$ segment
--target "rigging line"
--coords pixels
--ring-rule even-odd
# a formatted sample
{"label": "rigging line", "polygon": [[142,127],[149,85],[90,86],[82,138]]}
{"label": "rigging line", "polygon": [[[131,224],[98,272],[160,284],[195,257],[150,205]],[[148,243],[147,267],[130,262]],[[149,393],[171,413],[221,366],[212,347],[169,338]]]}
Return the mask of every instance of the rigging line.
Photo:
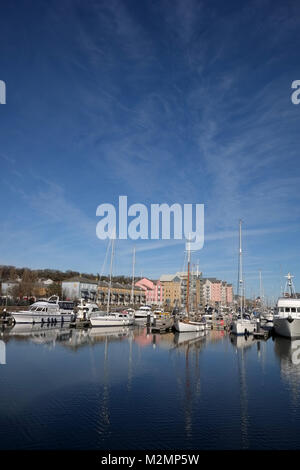
{"label": "rigging line", "polygon": [[100,276],[99,282],[100,281],[101,281],[104,271],[107,261],[109,251],[110,251],[111,240],[109,237],[108,242],[105,255],[104,261],[102,265]]}

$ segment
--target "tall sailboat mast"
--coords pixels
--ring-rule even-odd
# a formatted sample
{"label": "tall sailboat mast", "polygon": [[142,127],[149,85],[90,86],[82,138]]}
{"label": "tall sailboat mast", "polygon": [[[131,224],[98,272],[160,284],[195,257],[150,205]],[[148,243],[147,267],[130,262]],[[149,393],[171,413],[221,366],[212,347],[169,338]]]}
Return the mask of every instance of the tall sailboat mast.
{"label": "tall sailboat mast", "polygon": [[243,274],[242,267],[243,269],[242,262],[242,221],[240,218],[239,225],[239,277],[239,290],[240,304],[241,318],[243,318]]}
{"label": "tall sailboat mast", "polygon": [[132,276],[132,281],[131,298],[131,303],[133,306],[134,302],[134,288],[135,272],[135,262],[136,250],[134,246],[133,253],[133,259]]}
{"label": "tall sailboat mast", "polygon": [[264,303],[263,287],[262,284],[262,274],[260,269],[259,273],[260,289],[260,304],[262,310]]}
{"label": "tall sailboat mast", "polygon": [[190,250],[190,241],[188,241],[187,244],[187,256],[188,268],[187,285],[187,296],[186,303],[187,313],[189,316],[189,293],[190,275],[190,257],[191,259]]}
{"label": "tall sailboat mast", "polygon": [[107,310],[107,314],[109,313],[110,303],[111,292],[112,282],[112,273],[113,265],[114,247],[114,243],[115,239],[113,238],[112,237],[111,254],[110,271],[109,287],[108,292]]}

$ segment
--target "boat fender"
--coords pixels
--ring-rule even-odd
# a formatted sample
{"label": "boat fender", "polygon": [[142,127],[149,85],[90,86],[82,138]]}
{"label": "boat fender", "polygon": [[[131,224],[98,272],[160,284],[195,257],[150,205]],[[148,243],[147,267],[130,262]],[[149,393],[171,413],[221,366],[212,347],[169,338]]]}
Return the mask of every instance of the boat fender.
{"label": "boat fender", "polygon": [[287,319],[289,323],[291,323],[295,320],[290,316],[289,315]]}

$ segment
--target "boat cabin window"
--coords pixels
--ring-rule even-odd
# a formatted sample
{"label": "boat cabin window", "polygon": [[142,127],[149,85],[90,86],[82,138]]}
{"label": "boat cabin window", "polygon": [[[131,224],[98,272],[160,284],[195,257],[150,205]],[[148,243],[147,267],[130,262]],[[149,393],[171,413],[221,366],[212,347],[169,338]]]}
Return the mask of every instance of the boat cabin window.
{"label": "boat cabin window", "polygon": [[285,310],[285,312],[289,313],[290,312],[290,308],[288,307],[286,307]]}
{"label": "boat cabin window", "polygon": [[30,311],[35,311],[36,310],[36,306],[32,306],[31,308],[30,306]]}
{"label": "boat cabin window", "polygon": [[291,312],[294,313],[296,312],[296,308],[291,308]]}
{"label": "boat cabin window", "polygon": [[297,307],[297,312],[300,313],[300,307]]}
{"label": "boat cabin window", "polygon": [[284,307],[280,307],[280,312],[284,312]]}
{"label": "boat cabin window", "polygon": [[74,302],[68,301],[59,301],[58,304],[61,309],[68,310],[73,310],[74,308]]}

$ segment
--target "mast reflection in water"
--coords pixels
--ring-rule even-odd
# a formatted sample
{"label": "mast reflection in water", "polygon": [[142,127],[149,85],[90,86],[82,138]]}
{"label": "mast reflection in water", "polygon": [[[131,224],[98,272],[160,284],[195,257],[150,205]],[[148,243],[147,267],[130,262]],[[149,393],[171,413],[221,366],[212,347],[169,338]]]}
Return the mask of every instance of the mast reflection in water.
{"label": "mast reflection in water", "polygon": [[189,333],[154,335],[145,328],[118,328],[77,330],[29,325],[19,325],[1,332],[0,340],[5,344],[6,364],[0,365],[0,449],[243,449],[300,449],[298,434],[300,411],[299,403],[300,361],[299,342],[278,338],[260,342],[250,338],[228,336],[224,331],[212,331],[205,335],[201,333]]}

